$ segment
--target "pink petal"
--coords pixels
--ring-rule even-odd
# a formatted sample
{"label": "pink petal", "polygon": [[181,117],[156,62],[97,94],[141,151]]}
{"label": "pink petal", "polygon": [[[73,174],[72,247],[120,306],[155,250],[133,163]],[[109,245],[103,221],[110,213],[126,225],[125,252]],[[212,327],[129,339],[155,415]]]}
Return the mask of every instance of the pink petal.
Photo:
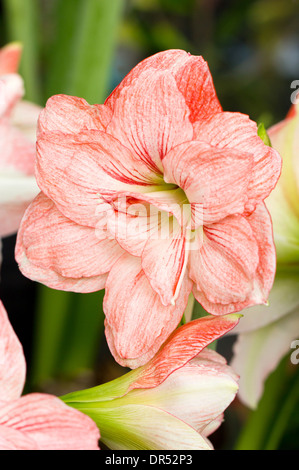
{"label": "pink petal", "polygon": [[154,55],[139,63],[124,79],[108,98],[105,103],[113,109],[116,101],[119,97],[121,92],[125,87],[129,86],[139,78],[142,72],[150,70],[154,74],[158,71],[166,71],[171,73],[175,79],[179,90],[183,95],[187,105],[190,109],[190,118],[192,122],[198,119],[204,119],[210,115],[221,111],[221,107],[217,98],[212,79],[208,66],[202,57],[198,56],[194,56],[181,50],[167,50]]}
{"label": "pink petal", "polygon": [[239,320],[240,315],[234,314],[219,317],[207,316],[200,319],[189,322],[174,331],[151,361],[142,368],[138,379],[131,384],[129,390],[140,388],[150,388],[155,387],[160,384],[173,372],[182,367],[201,352],[206,346],[226,333],[236,326]]}
{"label": "pink petal", "polygon": [[[182,226],[186,223],[184,215],[184,205],[186,202],[186,196],[180,188],[165,189],[165,186],[145,187],[143,192],[129,191],[120,191],[110,195],[105,196],[104,200],[111,205],[115,212],[112,217],[108,216],[108,225],[112,235],[118,240],[121,245],[133,255],[140,256],[145,243],[152,231],[160,229],[162,222],[173,214]],[[133,245],[135,238],[137,245]]]}
{"label": "pink petal", "polygon": [[182,142],[191,140],[193,135],[193,129],[189,119],[189,111],[172,75],[168,72],[150,69],[141,73],[137,80],[128,87],[124,87],[121,91],[113,109],[113,117],[106,131],[117,138],[126,146],[132,150],[142,160],[149,171],[159,175],[162,169],[161,160],[172,147]]}
{"label": "pink petal", "polygon": [[6,401],[18,398],[21,394],[24,386],[26,373],[26,365],[22,346],[17,337],[9,321],[7,314],[1,301],[0,302],[0,400]]}
{"label": "pink petal", "polygon": [[184,66],[179,69],[175,76],[178,87],[181,92],[185,97],[186,103],[190,110],[190,119],[192,123],[197,120],[201,120],[205,121],[209,116],[222,111],[222,109],[217,97],[212,78],[208,65],[201,56],[193,56],[189,55],[189,59]]}
{"label": "pink petal", "polygon": [[113,238],[115,238],[122,248],[132,255],[140,257],[147,242],[151,234],[155,235],[161,231],[161,224],[169,222],[169,214],[165,212],[160,211],[154,206],[147,203],[126,197],[120,197],[111,203],[111,212],[107,213],[107,225],[109,232]]}
{"label": "pink petal", "polygon": [[0,51],[0,75],[15,73],[17,72],[22,52],[22,44],[15,42],[5,45]]}
{"label": "pink petal", "polygon": [[98,442],[100,435],[97,426],[89,417],[78,411],[65,405],[60,399],[50,395],[33,393],[6,404],[2,403],[0,409],[0,425],[20,432],[37,444],[39,450],[98,450]]}
{"label": "pink petal", "polygon": [[[221,315],[241,310],[256,304],[266,304],[274,279],[276,266],[275,259],[275,249],[273,239],[271,220],[266,208],[261,203],[249,217],[243,218],[242,223],[237,227],[232,239],[233,244],[241,236],[245,236],[243,244],[238,247],[237,242],[234,248],[238,257],[237,251],[243,247],[245,256],[247,250],[248,261],[254,261],[255,255],[252,258],[252,254],[256,253],[256,248],[253,248],[255,242],[258,249],[258,264],[252,280],[251,288],[246,296],[242,301],[241,294],[241,288],[239,292],[240,297],[233,302],[220,301],[220,295],[218,300],[211,296],[212,288],[215,289],[216,283],[207,288],[205,293],[203,289],[194,287],[193,292],[195,297],[207,311],[216,315]],[[244,294],[246,291],[246,278],[243,273],[239,279],[235,278],[237,292],[237,284],[243,280]],[[245,230],[245,221],[249,224],[250,228],[247,233],[248,242],[246,244],[246,232],[241,233],[240,229],[241,224],[243,225]],[[218,283],[219,287],[227,281],[219,276]],[[231,284],[226,286],[228,295],[232,291]],[[235,273],[231,272],[231,276],[236,276],[238,271],[236,269]],[[210,271],[212,267],[207,265],[207,269]],[[207,277],[203,280],[204,284],[208,279]],[[230,266],[230,260],[226,267]],[[252,237],[250,240],[250,233],[252,233]],[[216,277],[219,271],[215,272]],[[244,262],[247,257],[243,257]],[[250,253],[251,246],[253,251]],[[242,265],[244,270],[245,264]],[[232,280],[228,275],[228,279]],[[238,292],[234,293],[238,296]],[[210,287],[210,292],[207,291]]]}
{"label": "pink petal", "polygon": [[[95,229],[78,225],[65,217],[58,211],[53,202],[41,192],[25,213],[23,221],[17,237],[16,252],[16,259],[23,274],[32,279],[45,284],[50,287],[65,290],[73,290],[77,292],[88,292],[98,290],[104,287],[107,273],[116,260],[120,257],[123,251],[114,240],[97,238]],[[41,239],[41,232],[45,234]]]}
{"label": "pink petal", "polygon": [[[37,443],[24,433],[20,431],[8,427],[4,425],[0,425],[0,450],[38,450],[38,446]],[[0,406],[5,404],[0,402]]]}
{"label": "pink petal", "polygon": [[[196,250],[190,251],[190,267],[189,276],[196,284],[197,288],[206,298],[210,303],[221,304],[232,304],[242,302],[246,300],[253,290],[253,284],[254,278],[259,261],[258,250],[258,246],[254,236],[255,232],[251,230],[250,225],[246,219],[240,216],[231,216],[223,220],[223,221],[204,228],[202,245]],[[215,313],[211,308],[207,311]],[[206,302],[202,305],[206,308]]]}
{"label": "pink petal", "polygon": [[254,165],[250,177],[247,208],[249,212],[253,211],[257,203],[263,201],[270,193],[275,186],[279,177],[281,169],[281,158],[277,151],[264,144],[257,134],[257,125],[246,116],[238,113],[223,112],[210,117],[204,122],[199,122],[194,124],[194,138],[201,141],[206,142],[218,148],[244,153],[248,152],[253,155]]}
{"label": "pink petal", "polygon": [[8,117],[11,111],[17,102],[24,94],[23,82],[20,76],[16,74],[9,74],[0,76],[0,119]]}
{"label": "pink petal", "polygon": [[139,185],[147,187],[148,183],[147,176],[142,174],[136,160],[130,151],[123,146],[120,142],[111,136],[100,131],[83,131],[76,135],[53,132],[44,133],[39,136],[37,146],[37,180],[41,189],[49,198],[54,200],[59,209],[66,216],[80,224],[94,227],[97,222],[96,209],[102,203],[101,195],[113,193],[123,190],[138,190]]}
{"label": "pink petal", "polygon": [[175,148],[167,154],[163,161],[164,171],[165,169],[164,178],[166,182],[176,184],[184,190],[189,201],[201,207],[204,224],[209,224],[217,221],[229,215],[238,213],[242,214],[248,198],[247,194],[249,181],[253,162],[252,157],[249,153],[228,149],[218,149],[202,142],[193,141],[193,142],[183,144]]}
{"label": "pink petal", "polygon": [[184,278],[176,304],[165,307],[161,302],[158,294],[153,291],[142,269],[140,259],[127,255],[123,255],[111,270],[106,283],[106,292],[104,300],[104,310],[106,317],[106,336],[111,351],[115,358],[120,364],[135,368],[147,362],[157,351],[161,345],[178,324],[182,316],[188,301],[188,297],[191,289],[191,282]]}
{"label": "pink petal", "polygon": [[35,155],[35,145],[28,140],[20,131],[7,123],[2,122],[0,126],[0,169],[1,171],[5,170],[6,172],[10,171],[18,172],[30,176],[34,175]]}
{"label": "pink petal", "polygon": [[184,277],[188,258],[188,249],[183,231],[174,219],[169,219],[162,226],[162,231],[153,232],[151,236],[146,243],[142,253],[142,268],[153,290],[158,293],[162,302],[166,306],[175,302],[176,296],[180,289],[182,281]]}
{"label": "pink petal", "polygon": [[63,277],[70,278],[86,278],[100,275],[108,272],[112,266],[124,252],[114,240],[106,238],[102,239],[98,239],[95,229],[89,227],[81,226],[68,219],[60,213],[53,202],[42,193],[40,193],[31,205],[23,219],[22,226],[22,235],[21,242],[27,259],[36,266],[47,270],[54,271]]}
{"label": "pink petal", "polygon": [[266,304],[271,289],[273,285],[276,269],[276,255],[273,237],[272,224],[270,215],[265,205],[262,203],[257,206],[256,210],[246,219],[250,225],[256,241],[258,245],[259,262],[255,278],[255,289]]}
{"label": "pink petal", "polygon": [[39,122],[39,133],[58,131],[64,134],[77,134],[82,131],[95,130],[105,131],[106,128],[111,118],[112,114],[110,109],[103,105],[89,105],[84,99],[60,94],[61,95],[55,95],[48,99],[46,106],[40,115]]}
{"label": "pink petal", "polygon": [[87,278],[66,278],[61,276],[57,273],[48,269],[44,269],[34,265],[27,259],[21,244],[19,244],[16,254],[16,260],[23,275],[34,281],[39,282],[53,289],[83,293],[88,293],[97,291],[104,289],[107,278],[107,274],[104,274]]}

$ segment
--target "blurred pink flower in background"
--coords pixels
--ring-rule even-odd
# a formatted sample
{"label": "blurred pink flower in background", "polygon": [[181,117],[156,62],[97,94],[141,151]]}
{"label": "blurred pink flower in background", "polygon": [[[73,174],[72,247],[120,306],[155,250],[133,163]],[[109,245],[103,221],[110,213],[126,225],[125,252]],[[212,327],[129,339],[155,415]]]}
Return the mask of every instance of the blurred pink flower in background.
{"label": "blurred pink flower in background", "polygon": [[4,306],[0,300],[0,450],[98,450],[98,442],[100,435],[97,427],[91,419],[78,411],[71,408],[64,404],[60,399],[48,394],[33,393],[20,397],[25,383],[26,365],[22,347],[9,322]]}
{"label": "blurred pink flower in background", "polygon": [[219,317],[206,317],[188,323],[176,329],[149,363],[105,384],[86,390],[75,392],[61,397],[65,402],[90,416],[98,425],[101,430],[101,441],[111,449],[133,450],[142,449],[160,450],[213,449],[212,443],[206,438],[220,426],[223,420],[223,413],[234,399],[238,389],[238,378],[222,356],[206,347],[235,326],[238,322],[240,315],[230,314]]}
{"label": "blurred pink flower in background", "polygon": [[[220,315],[240,310],[250,305],[266,303],[275,275],[275,256],[271,220],[263,202],[274,187],[280,174],[281,160],[277,152],[264,144],[257,134],[257,126],[247,116],[237,113],[223,112],[217,98],[209,68],[203,58],[178,50],[169,50],[148,58],[133,69],[102,105],[90,105],[83,99],[61,95],[51,97],[39,118],[36,176],[41,192],[26,212],[18,237],[16,257],[23,274],[56,289],[89,292],[105,288],[104,310],[106,317],[106,337],[115,358],[120,364],[135,368],[151,359],[181,319],[191,292],[209,313]],[[151,208],[161,215],[151,221]],[[144,212],[136,213],[136,205],[143,207]]]}
{"label": "blurred pink flower in background", "polygon": [[17,232],[23,214],[28,205],[38,193],[38,188],[34,175],[36,128],[40,107],[31,103],[21,100],[24,93],[23,82],[17,71],[22,50],[20,43],[11,43],[0,50],[0,238]]}

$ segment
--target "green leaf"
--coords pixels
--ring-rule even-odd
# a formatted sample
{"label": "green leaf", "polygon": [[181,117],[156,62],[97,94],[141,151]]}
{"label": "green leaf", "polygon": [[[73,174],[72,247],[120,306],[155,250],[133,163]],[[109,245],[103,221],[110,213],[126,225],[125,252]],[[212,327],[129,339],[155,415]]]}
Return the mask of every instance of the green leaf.
{"label": "green leaf", "polygon": [[258,126],[258,135],[263,141],[266,145],[272,147],[271,142],[264,125],[263,123],[259,123]]}
{"label": "green leaf", "polygon": [[112,63],[113,53],[115,47],[121,15],[124,4],[123,0],[84,0],[78,9],[79,16],[74,38],[72,43],[74,52],[70,69],[69,80],[67,88],[67,93],[85,98],[90,103],[101,103],[104,99],[107,93],[110,69]]}
{"label": "green leaf", "polygon": [[42,105],[41,91],[38,66],[39,58],[39,35],[38,26],[40,2],[36,0],[4,0],[4,5],[9,41],[20,41],[23,45],[23,52],[19,71],[24,80],[25,86],[26,99]]}

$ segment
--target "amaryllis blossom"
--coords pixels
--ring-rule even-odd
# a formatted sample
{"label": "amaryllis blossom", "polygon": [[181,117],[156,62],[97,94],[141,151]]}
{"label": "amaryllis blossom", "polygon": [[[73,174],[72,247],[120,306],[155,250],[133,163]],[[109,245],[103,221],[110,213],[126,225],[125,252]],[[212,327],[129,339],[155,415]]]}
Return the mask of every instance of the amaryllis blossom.
{"label": "amaryllis blossom", "polygon": [[262,395],[266,378],[277,366],[284,355],[293,353],[291,347],[293,340],[299,339],[299,214],[298,210],[299,206],[299,104],[293,105],[286,119],[270,128],[268,132],[273,147],[279,151],[283,160],[283,167],[281,177],[275,189],[266,202],[272,218],[275,244],[277,253],[277,271],[273,288],[270,294],[268,307],[258,306],[249,308],[244,315],[234,333],[239,333],[237,341],[235,345],[232,366],[240,375],[240,399],[248,406],[252,408],[256,407]]}
{"label": "amaryllis blossom", "polygon": [[32,393],[21,397],[26,375],[26,365],[22,347],[12,328],[3,305],[0,300],[0,450],[97,450],[100,435],[97,426],[89,417],[67,406],[58,398],[48,394]]}
{"label": "amaryllis blossom", "polygon": [[111,449],[143,450],[172,449],[176,450],[193,449],[211,449],[212,445],[207,437],[219,427],[223,419],[223,413],[235,397],[238,389],[238,378],[221,355],[205,347],[238,324],[239,314],[230,314],[217,318],[211,316],[190,322],[179,328],[173,333],[149,363],[122,376],[115,380],[91,389],[71,393],[62,398],[65,402],[90,416],[98,425],[101,430],[101,441]]}
{"label": "amaryllis blossom", "polygon": [[34,174],[35,150],[36,131],[38,115],[41,107],[25,101],[20,101],[24,93],[23,82],[17,71],[22,49],[20,43],[12,43],[0,50],[0,237],[10,235],[16,232],[26,208],[38,193],[38,188]]}
{"label": "amaryllis blossom", "polygon": [[275,185],[280,172],[281,160],[277,152],[264,144],[257,134],[256,124],[246,116],[238,113],[223,112],[216,95],[208,66],[202,57],[193,56],[181,50],[168,50],[151,57],[136,66],[106,100],[104,105],[89,105],[84,99],[62,95],[52,97],[40,115],[38,132],[36,177],[41,191],[26,213],[18,237],[16,257],[21,270],[26,276],[56,289],[87,292],[105,288],[104,310],[106,315],[106,335],[111,350],[119,363],[134,368],[148,361],[179,323],[191,292],[207,311],[216,315],[230,313],[255,304],[266,303],[275,272],[275,257],[271,221],[263,202]]}

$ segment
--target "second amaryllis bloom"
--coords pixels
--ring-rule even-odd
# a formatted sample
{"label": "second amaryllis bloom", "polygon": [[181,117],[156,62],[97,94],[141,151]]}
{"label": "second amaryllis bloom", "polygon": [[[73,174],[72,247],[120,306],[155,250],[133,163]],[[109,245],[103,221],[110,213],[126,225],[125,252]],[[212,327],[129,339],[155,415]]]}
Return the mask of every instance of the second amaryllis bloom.
{"label": "second amaryllis bloom", "polygon": [[21,270],[26,276],[56,289],[89,292],[105,288],[106,335],[110,347],[118,363],[134,368],[149,361],[179,323],[191,292],[207,311],[216,315],[230,313],[255,304],[266,303],[275,273],[275,257],[271,221],[263,202],[274,187],[280,174],[281,160],[277,152],[264,144],[257,134],[257,126],[247,116],[237,113],[223,112],[216,95],[209,69],[202,57],[193,56],[181,50],[169,50],[151,57],[136,66],[107,99],[104,105],[91,105],[79,98],[61,95],[51,97],[39,120],[36,174],[41,192],[26,213],[18,237],[16,257]]}
{"label": "second amaryllis bloom", "polygon": [[64,402],[91,417],[101,429],[101,440],[110,450],[209,450],[213,448],[208,438],[223,422],[223,413],[234,399],[238,388],[238,377],[228,365],[223,357],[206,346],[236,326],[239,320],[240,314],[230,314],[216,318],[211,316],[192,321],[176,329],[149,363],[126,374],[112,381],[90,389],[71,393],[61,398]]}
{"label": "second amaryllis bloom", "polygon": [[17,74],[18,66],[22,50],[20,43],[12,43],[0,49],[0,238],[17,232],[22,217],[29,204],[39,192],[34,173],[36,131],[38,116],[41,108],[34,104],[21,100],[24,90],[22,78]]}

